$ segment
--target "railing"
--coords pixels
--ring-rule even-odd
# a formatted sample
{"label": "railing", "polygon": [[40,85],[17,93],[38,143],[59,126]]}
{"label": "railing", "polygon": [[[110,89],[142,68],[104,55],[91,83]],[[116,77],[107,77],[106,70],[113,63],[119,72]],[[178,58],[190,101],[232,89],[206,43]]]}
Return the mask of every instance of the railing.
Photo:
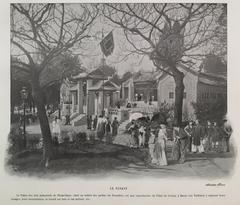
{"label": "railing", "polygon": [[119,121],[121,122],[126,120],[129,119],[129,109],[123,109],[113,108],[109,108],[108,110],[108,114],[111,120],[113,120],[116,116],[118,120]]}
{"label": "railing", "polygon": [[115,116],[120,121],[124,121],[128,119],[129,119],[129,117],[132,113],[136,113],[137,112],[141,113],[146,116],[152,117],[154,113],[158,112],[158,108],[156,103],[155,102],[150,105],[145,103],[137,103],[137,107],[125,108],[127,107],[121,107],[120,109],[116,108],[109,108],[108,111],[109,116],[112,120]]}

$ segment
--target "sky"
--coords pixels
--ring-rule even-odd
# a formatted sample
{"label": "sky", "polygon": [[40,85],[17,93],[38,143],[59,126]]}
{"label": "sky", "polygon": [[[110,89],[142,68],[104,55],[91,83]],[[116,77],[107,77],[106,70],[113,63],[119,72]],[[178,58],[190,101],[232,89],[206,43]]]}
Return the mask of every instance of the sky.
{"label": "sky", "polygon": [[[102,51],[101,53],[100,43],[102,39],[102,32],[105,37],[112,30],[114,41],[114,48],[113,52],[110,56],[106,57],[104,56],[106,60],[107,65],[114,66],[120,76],[124,74],[124,73],[128,71],[135,72],[140,70],[147,71],[151,71],[155,69],[155,68],[148,56],[143,56],[135,54],[130,55],[126,58],[123,58],[129,53],[125,51],[130,46],[126,40],[122,29],[115,26],[102,17],[99,17],[95,22],[92,33],[97,33],[97,37],[90,42],[85,43],[89,45],[85,45],[88,49],[87,53],[86,51],[86,56],[79,55],[84,67],[89,68],[96,68],[100,63],[103,57]],[[74,53],[81,53],[83,50],[75,50]]]}
{"label": "sky", "polygon": [[[79,55],[79,58],[85,68],[89,70],[97,68],[100,64],[101,60],[103,57],[100,46],[100,43],[104,36],[106,36],[109,32],[113,32],[114,43],[115,45],[113,53],[109,56],[105,58],[108,65],[115,67],[119,75],[123,75],[126,71],[130,71],[135,72],[141,70],[148,71],[152,71],[156,69],[151,61],[148,56],[141,56],[137,54],[133,54],[126,57],[130,52],[125,52],[130,49],[131,45],[127,41],[124,34],[123,29],[116,27],[116,25],[110,22],[102,16],[100,15],[94,22],[91,27],[91,31],[90,32],[91,38],[81,44],[83,49],[76,46],[72,50],[74,54]],[[195,52],[199,53],[204,52],[198,47],[195,51],[191,50],[192,54]],[[148,46],[145,40],[141,41],[141,46],[146,47]],[[77,9],[80,7],[76,7],[75,4],[70,4],[70,8],[72,6]]]}

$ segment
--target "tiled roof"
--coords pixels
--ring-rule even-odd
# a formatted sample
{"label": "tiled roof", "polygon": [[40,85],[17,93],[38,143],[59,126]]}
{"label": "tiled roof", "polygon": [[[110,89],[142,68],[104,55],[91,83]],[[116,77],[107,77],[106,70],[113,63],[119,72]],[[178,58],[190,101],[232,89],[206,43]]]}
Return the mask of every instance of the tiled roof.
{"label": "tiled roof", "polygon": [[[115,91],[116,91],[120,90],[120,87],[110,80],[108,80],[104,82],[104,90]],[[100,81],[98,82],[94,85],[90,87],[89,86],[89,90],[93,91],[102,90],[103,88],[103,81]]]}
{"label": "tiled roof", "polygon": [[[203,72],[197,71],[194,69],[190,68],[185,65],[181,64],[177,65],[182,69],[196,76],[198,76],[199,82],[200,82],[211,85],[218,85],[216,86],[222,85],[226,85],[227,80],[227,76],[226,73],[215,73]],[[161,80],[167,76],[168,76],[168,74],[164,72],[163,72],[161,76],[157,79]]]}
{"label": "tiled roof", "polygon": [[159,72],[142,72],[140,73],[135,76],[134,75],[133,81],[136,82],[152,81],[150,82],[155,81],[157,80],[157,78],[158,74],[159,76]]}

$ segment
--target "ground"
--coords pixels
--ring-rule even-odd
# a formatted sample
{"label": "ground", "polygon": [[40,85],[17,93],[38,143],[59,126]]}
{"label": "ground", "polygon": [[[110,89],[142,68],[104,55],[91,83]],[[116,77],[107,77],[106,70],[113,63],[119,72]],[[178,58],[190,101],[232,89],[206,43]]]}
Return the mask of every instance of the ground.
{"label": "ground", "polygon": [[[120,142],[117,144],[106,144],[105,142],[95,141],[92,143],[87,143],[82,145],[77,149],[59,147],[57,158],[51,161],[48,168],[44,168],[40,162],[41,160],[41,151],[27,152],[23,153],[11,158],[8,162],[9,166],[6,168],[13,174],[18,174],[23,175],[28,174],[32,176],[36,176],[46,178],[52,178],[54,179],[76,175],[89,178],[110,177],[128,177],[132,178],[147,177],[160,177],[164,178],[168,177],[172,178],[177,177],[189,177],[210,179],[215,178],[220,178],[228,176],[234,171],[235,153],[233,153],[233,149],[228,153],[188,154],[187,157],[187,161],[183,164],[179,164],[171,160],[171,143],[168,141],[167,150],[168,166],[156,167],[148,163],[148,149],[134,149],[122,145],[120,138],[126,141],[128,135],[118,135],[114,142]],[[37,125],[27,127],[28,132],[32,133],[38,130]],[[72,128],[68,126],[64,129],[69,130]]]}

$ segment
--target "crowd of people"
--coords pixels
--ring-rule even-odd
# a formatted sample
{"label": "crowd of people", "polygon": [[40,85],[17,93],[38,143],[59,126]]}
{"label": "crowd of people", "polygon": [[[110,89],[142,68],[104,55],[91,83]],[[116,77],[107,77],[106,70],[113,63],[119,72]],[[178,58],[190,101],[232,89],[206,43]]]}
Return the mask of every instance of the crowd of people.
{"label": "crowd of people", "polygon": [[98,139],[102,140],[105,138],[107,143],[112,143],[113,140],[116,135],[117,137],[118,131],[119,123],[116,116],[112,122],[109,117],[103,116],[100,115],[98,118],[96,115],[94,119],[92,119],[92,116],[87,116],[87,129],[92,130],[96,130],[96,134],[98,138]]}
{"label": "crowd of people", "polygon": [[[187,126],[181,126],[173,125],[172,129],[167,129],[165,124],[161,124],[158,129],[152,129],[148,126],[139,125],[136,121],[132,121],[132,123],[128,130],[131,132],[131,135],[129,143],[130,147],[137,148],[148,147],[151,160],[150,160],[152,164],[155,164],[160,166],[167,165],[166,148],[166,144],[167,140],[173,140],[172,153],[172,159],[180,163],[184,163],[186,159],[186,152],[193,153],[226,152],[230,152],[229,141],[230,137],[232,133],[232,129],[228,121],[224,119],[222,125],[218,126],[217,122],[213,122],[207,121],[205,125],[200,124],[199,120],[189,122]],[[170,132],[168,131],[172,132],[172,138]]]}
{"label": "crowd of people", "polygon": [[[101,140],[105,139],[106,142],[111,144],[115,136],[117,136],[118,132],[119,123],[116,116],[115,118],[114,118],[112,122],[111,122],[110,118],[104,116],[103,118],[101,115],[98,118],[96,115],[94,119],[91,118],[93,117],[89,115],[88,117],[87,115],[87,129],[89,130],[96,131],[96,136]],[[52,122],[52,136],[54,144],[60,144],[64,142],[64,136],[62,136],[61,131],[61,120],[56,116]]]}
{"label": "crowd of people", "polygon": [[[166,150],[166,144],[168,140],[172,142],[171,150],[172,160],[183,164],[186,160],[186,153],[203,153],[216,152],[218,153],[230,151],[229,140],[232,133],[232,129],[228,121],[224,119],[222,124],[218,126],[217,122],[210,122],[209,120],[204,123],[200,123],[199,120],[189,121],[186,126],[172,125],[171,127],[161,123],[157,128],[152,128],[150,119],[148,124],[140,123],[136,120],[133,120],[128,130],[131,134],[129,140],[129,146],[132,148],[144,148],[148,149],[150,163],[159,166],[164,166],[168,165]],[[87,129],[95,131],[98,139],[107,143],[112,143],[118,133],[119,123],[116,117],[111,121],[107,116],[95,116],[93,120],[91,116],[87,116]],[[63,141],[61,135],[60,120],[56,117],[52,124],[52,130],[53,138],[56,143],[62,143]]]}

